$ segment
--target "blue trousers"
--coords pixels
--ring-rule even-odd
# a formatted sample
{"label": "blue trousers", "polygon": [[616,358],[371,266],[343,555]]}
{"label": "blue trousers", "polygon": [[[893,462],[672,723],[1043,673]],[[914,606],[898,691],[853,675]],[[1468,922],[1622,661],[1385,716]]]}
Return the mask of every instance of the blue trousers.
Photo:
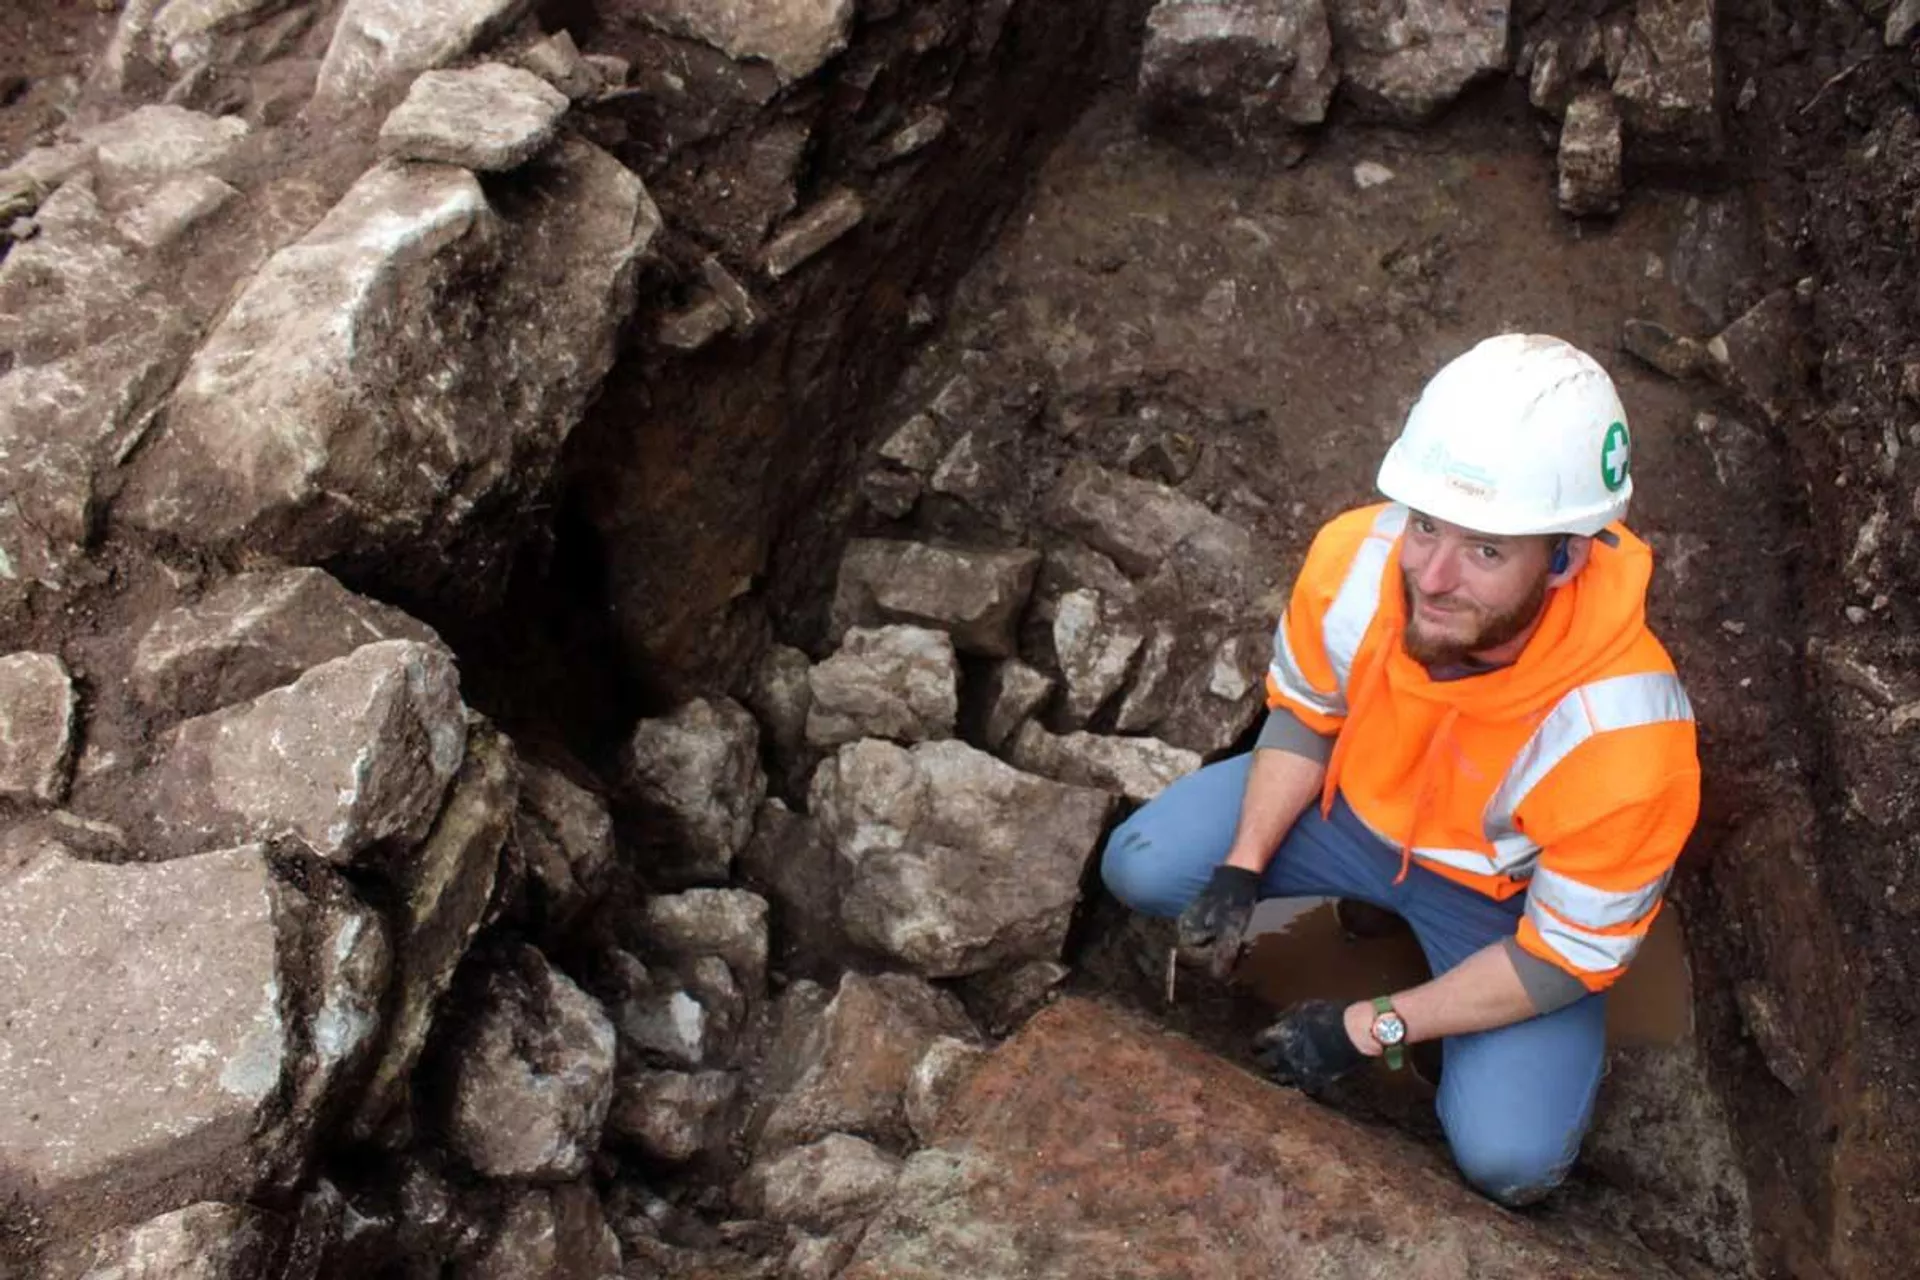
{"label": "blue trousers", "polygon": [[[1589,1123],[1605,1058],[1605,996],[1591,995],[1551,1013],[1492,1030],[1446,1038],[1437,1110],[1455,1160],[1466,1181],[1491,1198],[1515,1206],[1541,1198],[1565,1177]],[[1411,926],[1435,975],[1446,972],[1474,952],[1515,933],[1523,898],[1499,903],[1414,864],[1403,883],[1394,884],[1401,858],[1360,822],[1341,797],[1324,820],[1315,805],[1292,828],[1269,865],[1262,884],[1262,897],[1335,897],[1359,899],[1397,913]],[[1218,762],[1176,782],[1115,830],[1102,857],[1102,874],[1107,887],[1126,905],[1149,916],[1174,917],[1198,894],[1230,849],[1251,760],[1250,754]]]}

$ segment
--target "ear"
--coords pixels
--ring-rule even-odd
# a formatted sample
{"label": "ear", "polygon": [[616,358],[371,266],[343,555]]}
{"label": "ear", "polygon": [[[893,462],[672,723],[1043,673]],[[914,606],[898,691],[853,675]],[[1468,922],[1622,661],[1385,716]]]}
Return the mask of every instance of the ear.
{"label": "ear", "polygon": [[1550,573],[1547,582],[1548,588],[1558,588],[1573,580],[1584,568],[1590,560],[1592,541],[1590,537],[1569,535],[1564,542],[1565,552],[1564,567]]}

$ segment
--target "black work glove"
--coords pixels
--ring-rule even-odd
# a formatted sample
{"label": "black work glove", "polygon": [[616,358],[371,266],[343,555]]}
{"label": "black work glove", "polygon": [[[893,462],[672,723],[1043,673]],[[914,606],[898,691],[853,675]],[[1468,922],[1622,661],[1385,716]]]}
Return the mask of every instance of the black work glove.
{"label": "black work glove", "polygon": [[1310,1093],[1321,1089],[1353,1071],[1366,1060],[1366,1055],[1355,1045],[1345,1029],[1345,1003],[1329,1000],[1315,1000],[1300,1003],[1286,1010],[1277,1021],[1254,1037],[1254,1046],[1257,1059],[1265,1073],[1278,1084],[1297,1086]]}
{"label": "black work glove", "polygon": [[1214,979],[1223,981],[1230,973],[1244,943],[1244,936],[1258,898],[1261,874],[1243,868],[1222,865],[1215,868],[1206,887],[1181,914],[1178,921],[1178,945],[1182,951],[1202,957]]}

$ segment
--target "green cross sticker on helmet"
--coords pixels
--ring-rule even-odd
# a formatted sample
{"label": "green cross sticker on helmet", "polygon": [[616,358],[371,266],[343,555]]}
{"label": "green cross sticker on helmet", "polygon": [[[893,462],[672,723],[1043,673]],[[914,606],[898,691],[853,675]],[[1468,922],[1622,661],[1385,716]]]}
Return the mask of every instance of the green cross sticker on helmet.
{"label": "green cross sticker on helmet", "polygon": [[1630,457],[1630,442],[1628,430],[1624,422],[1617,420],[1610,424],[1605,437],[1601,457],[1602,477],[1608,491],[1618,491],[1628,480]]}

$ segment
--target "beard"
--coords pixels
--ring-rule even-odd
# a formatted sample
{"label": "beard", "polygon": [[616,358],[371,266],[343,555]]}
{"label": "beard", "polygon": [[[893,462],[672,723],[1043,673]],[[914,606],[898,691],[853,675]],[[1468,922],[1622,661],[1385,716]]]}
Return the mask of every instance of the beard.
{"label": "beard", "polygon": [[1495,613],[1469,605],[1454,616],[1475,625],[1459,636],[1428,634],[1422,631],[1415,610],[1415,593],[1403,570],[1402,587],[1406,623],[1402,639],[1403,647],[1410,657],[1428,667],[1458,665],[1477,653],[1496,648],[1519,637],[1532,625],[1544,606],[1548,590],[1546,572],[1538,577],[1525,597],[1509,610]]}

